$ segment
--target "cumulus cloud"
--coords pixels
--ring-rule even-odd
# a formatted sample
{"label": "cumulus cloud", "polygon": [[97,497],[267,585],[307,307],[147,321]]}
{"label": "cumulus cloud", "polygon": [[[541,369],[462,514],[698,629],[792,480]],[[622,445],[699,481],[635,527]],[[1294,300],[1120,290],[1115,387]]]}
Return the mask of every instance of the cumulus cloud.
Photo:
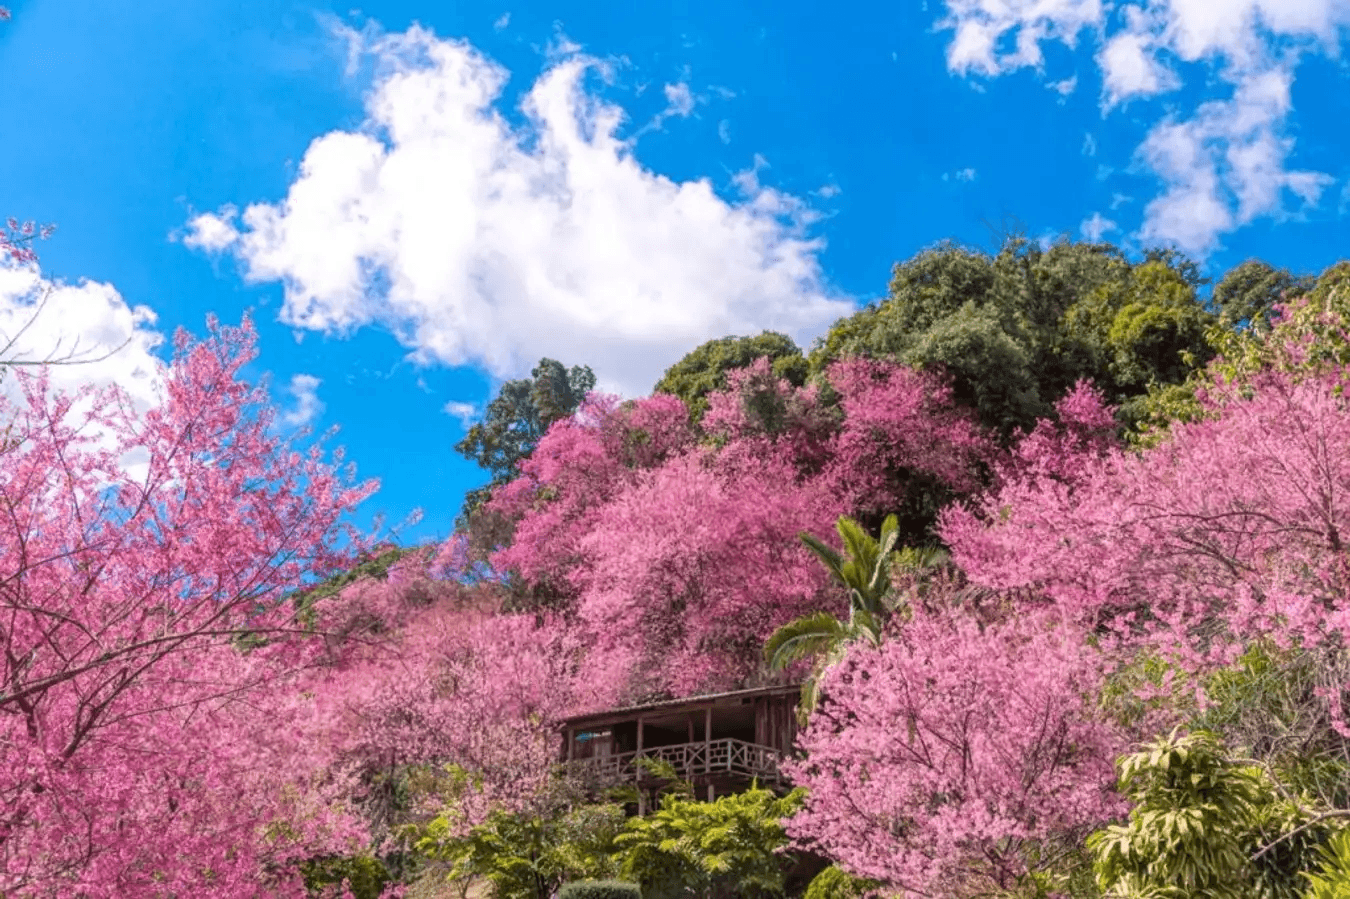
{"label": "cumulus cloud", "polygon": [[477,406],[471,403],[451,400],[445,404],[442,411],[458,420],[462,428],[467,431],[473,423],[478,414]]}
{"label": "cumulus cloud", "polygon": [[1077,76],[1075,75],[1065,79],[1050,83],[1046,86],[1051,90],[1059,94],[1061,104],[1076,89],[1077,83]]}
{"label": "cumulus cloud", "polygon": [[1113,8],[1096,0],[946,0],[947,14],[937,25],[953,33],[947,51],[948,69],[957,74],[993,77],[1024,67],[1045,68],[1041,45],[1054,41],[1072,48],[1085,33],[1097,42],[1095,60],[1102,78],[1101,104],[1104,114],[1132,100],[1168,94],[1183,85],[1179,65],[1201,62],[1232,91],[1228,99],[1208,100],[1189,110],[1172,105],[1164,118],[1154,124],[1135,156],[1161,179],[1160,195],[1146,205],[1139,236],[1202,255],[1218,246],[1221,235],[1261,217],[1285,217],[1290,200],[1315,205],[1332,179],[1321,173],[1294,169],[1289,162],[1295,143],[1288,135],[1290,114],[1289,91],[1300,58],[1312,53],[1337,54],[1340,32],[1350,25],[1350,5],[1343,0],[1155,0]]}
{"label": "cumulus cloud", "polygon": [[1080,231],[1087,240],[1094,242],[1100,241],[1105,234],[1111,231],[1118,230],[1118,226],[1115,222],[1104,217],[1098,212],[1094,212],[1092,216],[1082,222],[1080,226]]}
{"label": "cumulus cloud", "polygon": [[1190,120],[1165,120],[1152,130],[1137,154],[1164,181],[1165,191],[1147,204],[1141,238],[1171,241],[1192,252],[1205,253],[1215,248],[1220,234],[1260,217],[1285,215],[1284,192],[1288,191],[1308,205],[1316,204],[1333,178],[1320,173],[1286,169],[1286,162],[1294,140],[1280,135],[1279,126],[1290,110],[1290,73],[1278,69],[1246,78],[1231,100],[1203,103]]}
{"label": "cumulus cloud", "polygon": [[[71,284],[43,278],[38,268],[30,266],[0,266],[0,358],[6,361],[69,361],[75,363],[50,366],[50,383],[53,389],[72,391],[91,383],[96,386],[121,385],[139,413],[160,402],[165,365],[152,351],[163,342],[163,335],[153,329],[157,315],[145,305],[130,307],[111,284],[84,280]],[[13,398],[17,396],[17,385],[8,377],[0,382],[0,388]]]}
{"label": "cumulus cloud", "polygon": [[[0,266],[0,359],[13,362],[69,361],[48,367],[50,389],[71,394],[85,385],[122,387],[135,413],[142,414],[162,401],[166,365],[153,351],[163,342],[163,335],[153,328],[157,317],[147,306],[129,306],[112,285],[83,279],[74,285],[46,279],[35,266]],[[144,478],[148,459],[143,450],[124,457],[122,464],[132,478]],[[6,377],[0,380],[0,390],[11,402],[22,403],[22,394],[16,378]],[[77,405],[75,421],[82,415]],[[97,431],[86,431],[98,440]]]}
{"label": "cumulus cloud", "polygon": [[323,412],[325,405],[318,397],[317,390],[322,380],[312,375],[302,373],[291,376],[287,391],[295,405],[280,416],[280,424],[290,428],[297,428],[310,424]]}
{"label": "cumulus cloud", "polygon": [[1095,156],[1098,148],[1097,142],[1094,136],[1089,132],[1085,133],[1084,140],[1081,151],[1081,154],[1085,156]]}
{"label": "cumulus cloud", "polygon": [[945,173],[941,176],[943,181],[954,180],[961,182],[970,182],[976,179],[977,173],[976,169],[967,167],[956,171],[952,173]]}
{"label": "cumulus cloud", "polygon": [[665,114],[681,117],[688,117],[693,111],[696,100],[688,85],[682,82],[675,84],[666,84],[663,89],[668,105]]}
{"label": "cumulus cloud", "polygon": [[292,327],[339,335],[367,325],[387,328],[419,363],[473,364],[500,378],[519,376],[543,355],[591,365],[605,387],[633,395],[643,393],[692,346],[713,337],[775,328],[806,342],[855,307],[825,284],[818,257],[824,242],[807,231],[817,216],[803,200],[760,183],[761,159],[733,180],[738,196],[724,200],[707,179],[676,182],[644,167],[618,133],[625,113],[587,90],[584,77],[602,66],[588,57],[572,55],[555,62],[535,81],[522,102],[526,125],[511,127],[496,106],[508,73],[465,42],[442,40],[416,25],[404,34],[361,34],[361,52],[374,57],[377,74],[360,128],[323,135],[311,143],[285,198],[193,217],[184,242],[235,257],[248,282],[281,282],[285,294],[279,318]]}
{"label": "cumulus cloud", "polygon": [[186,232],[182,236],[183,243],[190,248],[214,252],[225,250],[233,244],[239,235],[233,225],[238,213],[236,208],[228,204],[215,213],[205,213],[193,216],[189,220]]}

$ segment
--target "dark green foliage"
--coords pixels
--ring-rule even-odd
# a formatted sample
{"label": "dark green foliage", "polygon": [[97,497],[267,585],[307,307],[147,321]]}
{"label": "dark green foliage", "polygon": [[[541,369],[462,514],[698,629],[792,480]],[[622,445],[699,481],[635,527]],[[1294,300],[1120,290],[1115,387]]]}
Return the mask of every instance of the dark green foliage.
{"label": "dark green foliage", "polygon": [[1276,303],[1292,299],[1311,290],[1317,279],[1309,276],[1294,276],[1286,269],[1277,269],[1262,261],[1253,259],[1242,263],[1226,273],[1214,288],[1211,304],[1225,326],[1234,329],[1254,329],[1260,332],[1269,331],[1271,314]]}
{"label": "dark green foliage", "polygon": [[615,837],[621,876],[640,883],[647,899],[706,894],[746,898],[783,896],[786,876],[794,861],[791,853],[776,852],[788,842],[780,821],[798,811],[804,800],[804,791],[799,789],[780,799],[771,791],[753,787],[747,792],[725,796],[711,803],[697,801],[673,791],[662,798],[660,809],[649,816],[630,820],[624,832]]}
{"label": "dark green foliage", "polygon": [[589,367],[577,366],[567,369],[555,360],[545,358],[532,370],[530,379],[518,379],[505,382],[488,406],[483,421],[473,425],[454,449],[492,474],[490,483],[467,493],[460,521],[485,500],[492,490],[517,476],[519,463],[528,457],[550,425],[574,414],[586,396],[595,386],[595,376]]}
{"label": "dark green foliage", "polygon": [[359,855],[358,856],[328,857],[311,859],[301,863],[301,870],[307,890],[313,895],[320,895],[325,887],[339,887],[346,880],[355,899],[377,899],[392,879],[388,870],[380,860],[371,856]]}
{"label": "dark green foliage", "polygon": [[1324,846],[1319,849],[1319,865],[1316,872],[1305,872],[1304,876],[1311,887],[1307,894],[1307,899],[1350,899],[1350,830],[1343,830],[1338,833]]}
{"label": "dark green foliage", "polygon": [[1119,789],[1134,803],[1127,825],[1110,827],[1092,834],[1087,841],[1100,887],[1108,896],[1133,897],[1154,896],[1193,899],[1248,899],[1254,894],[1254,870],[1243,838],[1256,820],[1258,808],[1273,801],[1273,788],[1260,768],[1230,760],[1217,736],[1202,730],[1186,736],[1173,734],[1121,759]]}
{"label": "dark green foliage", "polygon": [[802,899],[860,899],[881,885],[877,882],[854,877],[834,865],[830,865],[819,873],[810,883]]}
{"label": "dark green foliage", "polygon": [[[1225,276],[1216,289],[1216,302],[1221,322],[1210,329],[1208,339],[1219,357],[1213,361],[1212,369],[1196,369],[1181,384],[1154,384],[1144,396],[1137,398],[1128,441],[1142,447],[1154,445],[1166,437],[1171,423],[1196,421],[1213,416],[1202,408],[1196,392],[1219,377],[1245,386],[1259,370],[1289,371],[1297,378],[1331,364],[1350,364],[1350,262],[1341,262],[1326,268],[1313,284],[1304,278],[1295,278],[1257,262],[1247,262]],[[1281,289],[1291,306],[1283,320],[1272,325],[1264,304],[1275,302]],[[1232,316],[1254,314],[1258,315],[1256,326],[1234,331],[1243,321]],[[1291,355],[1288,347],[1305,344],[1307,349]]]}
{"label": "dark green foliage", "polygon": [[642,895],[640,887],[636,884],[613,880],[606,881],[580,881],[563,884],[558,893],[557,899],[641,899]]}
{"label": "dark green foliage", "polygon": [[450,864],[450,877],[484,878],[492,884],[496,899],[546,899],[567,880],[612,877],[618,870],[612,857],[613,839],[623,826],[625,818],[622,806],[580,804],[567,808],[549,808],[511,813],[499,809],[463,836],[454,836],[450,818],[443,815],[411,834],[414,848],[432,861]]}
{"label": "dark green foliage", "polygon": [[924,368],[940,368],[952,375],[955,398],[976,410],[982,423],[1008,438],[1017,429],[1030,430],[1037,418],[1052,416],[1053,404],[1080,378],[1091,378],[1113,404],[1124,404],[1144,393],[1150,385],[1176,383],[1211,356],[1205,330],[1215,319],[1194,296],[1200,280],[1194,263],[1171,251],[1153,251],[1134,264],[1110,244],[1060,242],[1048,249],[1014,236],[994,256],[947,243],[895,266],[889,298],[841,321],[812,349],[810,372],[822,372],[832,361],[850,355],[893,359]]}
{"label": "dark green foliage", "polygon": [[746,367],[760,358],[769,357],[774,374],[799,387],[806,383],[807,363],[800,349],[787,335],[766,330],[757,336],[719,338],[702,344],[668,369],[653,390],[673,395],[683,400],[690,411],[691,421],[699,422],[707,408],[707,394],[726,388],[726,376],[729,371]]}

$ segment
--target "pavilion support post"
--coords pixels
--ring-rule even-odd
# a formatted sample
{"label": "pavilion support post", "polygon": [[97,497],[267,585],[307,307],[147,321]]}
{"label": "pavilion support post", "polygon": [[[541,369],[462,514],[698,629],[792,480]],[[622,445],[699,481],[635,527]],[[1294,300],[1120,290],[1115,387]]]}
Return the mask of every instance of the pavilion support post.
{"label": "pavilion support post", "polygon": [[566,755],[568,762],[572,761],[574,757],[575,735],[575,730],[572,728],[567,728],[567,748]]}
{"label": "pavilion support post", "polygon": [[[644,784],[643,769],[635,764],[635,774],[638,790],[638,816],[646,816],[646,790]],[[644,718],[640,713],[637,717],[635,763],[641,758],[644,744]]]}
{"label": "pavilion support post", "polygon": [[705,764],[710,774],[712,769],[711,758],[711,740],[712,708],[710,704],[705,710],[705,723],[704,727],[705,747]]}

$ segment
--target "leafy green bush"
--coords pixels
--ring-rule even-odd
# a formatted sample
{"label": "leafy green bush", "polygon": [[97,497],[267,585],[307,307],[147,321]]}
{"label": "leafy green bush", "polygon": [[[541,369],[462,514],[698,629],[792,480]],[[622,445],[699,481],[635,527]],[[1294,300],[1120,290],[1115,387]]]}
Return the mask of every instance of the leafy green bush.
{"label": "leafy green bush", "polygon": [[800,808],[806,794],[800,788],[782,798],[756,785],[746,792],[725,796],[714,802],[700,802],[673,792],[663,796],[660,809],[647,817],[628,820],[625,830],[614,838],[621,876],[639,883],[648,899],[706,893],[721,894],[730,889],[738,897],[776,897],[784,895],[786,873],[793,860],[790,854],[779,851],[788,843],[781,822]]}
{"label": "leafy green bush", "polygon": [[1350,899],[1350,828],[1337,833],[1323,846],[1319,847],[1321,862],[1318,873],[1303,872],[1303,876],[1309,881],[1310,889],[1306,895],[1308,899]]}
{"label": "leafy green bush", "polygon": [[1111,826],[1088,837],[1087,848],[1093,853],[1099,886],[1109,897],[1194,896],[1209,899],[1244,899],[1252,895],[1253,870],[1242,840],[1261,806],[1272,801],[1272,789],[1261,768],[1229,761],[1217,736],[1201,730],[1183,737],[1175,733],[1122,758],[1118,788],[1135,803],[1126,826]]}
{"label": "leafy green bush", "polygon": [[346,881],[355,899],[377,899],[392,879],[386,867],[379,859],[370,856],[359,855],[355,856],[313,858],[302,863],[301,870],[307,888],[311,895],[323,895],[326,889],[339,888]]}
{"label": "leafy green bush", "polygon": [[802,899],[860,899],[878,886],[876,882],[855,877],[834,865],[830,865],[813,878]]}
{"label": "leafy green bush", "polygon": [[432,860],[450,865],[450,877],[481,877],[491,882],[496,899],[546,899],[564,882],[572,878],[604,878],[618,873],[611,855],[613,836],[623,827],[624,813],[621,805],[585,804],[558,813],[547,809],[544,813],[493,811],[484,822],[457,836],[449,818],[443,815],[408,835],[413,838],[413,848]]}
{"label": "leafy green bush", "polygon": [[641,899],[642,894],[639,885],[622,881],[607,880],[605,881],[581,881],[566,883],[559,890],[557,899]]}

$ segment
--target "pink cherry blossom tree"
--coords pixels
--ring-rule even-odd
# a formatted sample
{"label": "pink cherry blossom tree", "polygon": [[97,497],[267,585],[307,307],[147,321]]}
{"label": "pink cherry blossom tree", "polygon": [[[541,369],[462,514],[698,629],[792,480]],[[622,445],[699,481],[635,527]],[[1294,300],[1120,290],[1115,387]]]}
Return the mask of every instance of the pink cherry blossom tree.
{"label": "pink cherry blossom tree", "polygon": [[1216,418],[1175,427],[1170,441],[1140,453],[1113,452],[1090,463],[1073,492],[1053,479],[1031,478],[1014,481],[973,507],[948,509],[941,530],[952,546],[954,558],[974,581],[991,588],[1020,590],[1040,603],[1052,603],[1065,617],[1124,641],[1144,641],[1196,671],[1231,662],[1247,643],[1264,636],[1281,645],[1321,646],[1347,632],[1347,562],[1344,536],[1350,509],[1344,485],[1350,481],[1350,419],[1344,406],[1345,369],[1295,381],[1287,372],[1258,373],[1245,387],[1214,385],[1207,397]]}
{"label": "pink cherry blossom tree", "polygon": [[894,622],[880,647],[860,642],[823,679],[824,700],[798,741],[807,756],[786,766],[789,775],[809,792],[805,808],[786,823],[795,846],[824,853],[851,875],[872,879],[905,896],[975,896],[1014,890],[1034,871],[1052,866],[1057,855],[1122,809],[1112,792],[1114,755],[1122,745],[1111,727],[1095,714],[1090,700],[1100,679],[1101,665],[1085,648],[1082,633],[1045,616],[1012,617],[986,624],[959,608],[919,609],[908,623]]}
{"label": "pink cherry blossom tree", "polygon": [[353,487],[350,473],[324,461],[321,446],[299,454],[273,432],[265,393],[239,380],[239,369],[253,357],[253,327],[223,328],[210,319],[211,338],[196,344],[180,331],[160,405],[139,416],[116,387],[63,396],[49,390],[44,372],[19,374],[23,400],[0,399],[11,435],[0,459],[0,554],[4,558],[0,608],[0,891],[13,895],[92,896],[169,894],[252,896],[264,891],[259,873],[279,869],[289,856],[349,839],[351,821],[301,784],[286,786],[285,759],[270,754],[269,741],[251,739],[269,726],[247,701],[305,662],[306,643],[283,639],[244,652],[237,641],[250,634],[295,631],[284,593],[305,579],[350,563],[351,552],[338,549],[344,536],[357,551],[364,543],[340,518],[376,488],[372,482]]}

